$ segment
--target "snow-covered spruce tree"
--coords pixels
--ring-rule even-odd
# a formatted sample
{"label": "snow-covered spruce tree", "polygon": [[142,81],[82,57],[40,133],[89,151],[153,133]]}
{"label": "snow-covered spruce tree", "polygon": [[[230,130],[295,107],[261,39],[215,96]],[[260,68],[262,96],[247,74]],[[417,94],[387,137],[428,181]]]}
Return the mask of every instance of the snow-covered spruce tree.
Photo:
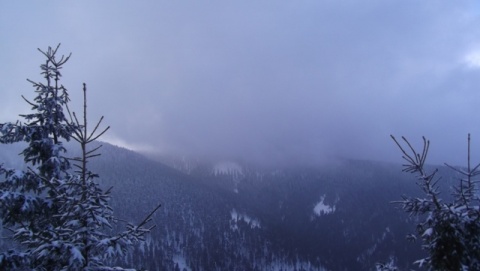
{"label": "snow-covered spruce tree", "polygon": [[[478,180],[476,176],[480,175],[480,163],[472,168],[470,157],[470,135],[468,135],[467,168],[457,168],[444,164],[462,176],[452,190],[452,199],[449,203],[441,200],[438,182],[440,178],[436,176],[438,171],[427,172],[425,165],[430,143],[423,137],[423,148],[420,153],[416,152],[408,140],[403,137],[404,146],[392,136],[392,138],[403,153],[403,158],[406,162],[403,171],[416,174],[418,178],[418,184],[425,196],[421,198],[403,196],[403,200],[396,202],[400,204],[404,211],[413,216],[418,216],[421,222],[417,226],[417,233],[423,243],[423,247],[428,253],[428,257],[414,262],[430,270],[446,270],[450,271],[463,270],[480,270],[480,200],[477,186]],[[409,239],[417,239],[417,235],[409,235]]]}
{"label": "snow-covered spruce tree", "polygon": [[[125,231],[113,235],[109,234],[113,224],[117,222],[109,205],[110,189],[104,192],[94,178],[98,176],[88,170],[87,165],[90,158],[97,156],[97,148],[88,151],[89,143],[101,136],[108,128],[97,134],[101,119],[91,133],[87,130],[86,103],[86,88],[84,84],[84,102],[83,123],[80,122],[75,114],[71,115],[68,106],[69,98],[66,88],[60,84],[61,75],[60,71],[71,55],[57,59],[56,55],[59,45],[54,49],[49,47],[46,52],[39,50],[46,58],[46,63],[40,66],[46,83],[32,82],[37,94],[32,103],[24,98],[32,107],[33,114],[20,115],[26,122],[6,123],[0,124],[0,143],[5,144],[20,142],[25,142],[29,145],[22,152],[28,170],[9,169],[0,164],[0,208],[0,215],[4,227],[11,234],[6,238],[11,238],[15,245],[12,249],[0,253],[0,270],[125,270],[120,267],[109,267],[109,263],[114,262],[116,257],[122,256],[135,242],[143,240],[143,236],[152,229],[145,227],[158,207],[152,212],[137,227],[129,223]],[[82,151],[80,157],[70,159],[66,157],[66,150],[64,143],[72,139],[79,141]],[[73,171],[72,164],[78,169]]]}

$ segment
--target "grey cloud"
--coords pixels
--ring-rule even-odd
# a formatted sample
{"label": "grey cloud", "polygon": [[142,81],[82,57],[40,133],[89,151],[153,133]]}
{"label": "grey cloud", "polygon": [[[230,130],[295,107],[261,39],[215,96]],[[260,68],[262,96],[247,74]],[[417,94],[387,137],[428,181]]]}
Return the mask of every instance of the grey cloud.
{"label": "grey cloud", "polygon": [[[38,67],[40,56],[31,57],[35,48],[62,41],[64,50],[73,52],[72,62],[65,72],[65,80],[76,92],[84,80],[89,86],[92,117],[104,115],[112,126],[113,135],[133,145],[150,146],[162,152],[175,152],[190,155],[286,163],[293,162],[320,161],[330,156],[394,160],[399,161],[399,155],[389,137],[390,133],[418,138],[423,135],[432,137],[435,163],[451,159],[460,164],[467,131],[480,136],[479,126],[475,120],[479,69],[467,68],[460,61],[468,51],[479,47],[478,32],[479,13],[473,1],[439,2],[334,1],[268,2],[261,3],[245,1],[235,3],[213,2],[202,4],[191,2],[162,2],[137,4],[103,1],[92,6],[85,4],[58,4],[51,19],[56,30],[36,37],[18,34],[16,30],[43,31],[34,21],[41,19],[42,7],[37,11],[19,15],[24,19],[8,33],[9,40],[0,56],[17,69],[0,68],[0,72],[28,77],[39,72],[24,66]],[[17,63],[6,52],[28,56]],[[0,21],[0,29],[7,29],[6,20]],[[8,82],[8,89],[12,89],[19,82]],[[18,52],[15,43],[23,43]]]}

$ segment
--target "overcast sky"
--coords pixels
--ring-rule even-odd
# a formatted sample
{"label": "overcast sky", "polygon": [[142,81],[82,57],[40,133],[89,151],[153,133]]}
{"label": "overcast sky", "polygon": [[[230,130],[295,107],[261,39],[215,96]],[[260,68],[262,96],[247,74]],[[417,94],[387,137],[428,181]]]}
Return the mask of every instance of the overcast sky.
{"label": "overcast sky", "polygon": [[432,163],[447,162],[465,164],[467,133],[472,133],[474,158],[480,159],[480,6],[477,1],[309,0],[278,1],[0,1],[0,122],[16,120],[18,114],[28,112],[28,107],[19,96],[34,97],[33,89],[25,79],[41,80],[39,66],[44,60],[37,50],[62,43],[60,52],[73,54],[63,73],[65,86],[69,89],[75,107],[80,110],[82,82],[87,83],[91,121],[102,115],[112,128],[104,140],[135,149],[219,159],[243,159],[248,161],[281,163],[318,162],[327,157],[347,157],[401,162],[400,154],[388,135],[406,136],[419,146],[422,135],[431,138]]}

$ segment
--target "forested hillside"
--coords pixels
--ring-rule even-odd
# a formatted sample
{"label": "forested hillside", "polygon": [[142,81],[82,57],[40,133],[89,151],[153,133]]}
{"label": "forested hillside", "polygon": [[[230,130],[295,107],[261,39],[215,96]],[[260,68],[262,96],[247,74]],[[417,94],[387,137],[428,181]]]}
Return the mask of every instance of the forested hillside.
{"label": "forested hillside", "polygon": [[[414,180],[400,170],[398,165],[367,161],[345,160],[315,167],[304,167],[269,169],[231,162],[192,164],[187,172],[170,167],[129,150],[103,143],[102,155],[91,162],[90,169],[99,174],[101,184],[106,188],[113,186],[112,201],[115,215],[119,218],[134,222],[140,221],[159,203],[163,204],[154,217],[155,228],[145,243],[135,249],[124,261],[129,266],[154,270],[373,270],[376,262],[394,260],[399,267],[409,268],[422,252],[419,245],[407,242],[405,236],[414,230],[414,221],[391,203],[403,194],[414,195],[419,193]],[[2,158],[7,158],[8,163],[16,163],[15,154],[18,150],[9,145],[2,146]]]}

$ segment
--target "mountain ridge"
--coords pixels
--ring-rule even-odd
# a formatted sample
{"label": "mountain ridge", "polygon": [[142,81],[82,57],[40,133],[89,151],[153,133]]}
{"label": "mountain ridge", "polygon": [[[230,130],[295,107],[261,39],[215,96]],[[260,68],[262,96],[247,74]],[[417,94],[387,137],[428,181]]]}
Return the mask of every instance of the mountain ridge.
{"label": "mountain ridge", "polygon": [[[90,161],[90,170],[100,175],[99,182],[106,188],[112,186],[112,205],[117,216],[128,221],[139,222],[158,202],[163,204],[154,217],[156,228],[147,241],[121,261],[124,265],[152,270],[373,270],[375,263],[393,258],[399,267],[410,268],[413,262],[423,253],[418,244],[407,243],[404,236],[414,230],[414,220],[390,203],[400,198],[402,193],[414,196],[420,194],[413,177],[401,172],[401,166],[385,162],[354,160],[338,160],[328,165],[267,169],[224,160],[222,170],[215,171],[215,163],[205,163],[186,172],[179,170],[136,152],[102,142],[101,156]],[[9,155],[1,148],[3,156],[12,157],[14,152]]]}

